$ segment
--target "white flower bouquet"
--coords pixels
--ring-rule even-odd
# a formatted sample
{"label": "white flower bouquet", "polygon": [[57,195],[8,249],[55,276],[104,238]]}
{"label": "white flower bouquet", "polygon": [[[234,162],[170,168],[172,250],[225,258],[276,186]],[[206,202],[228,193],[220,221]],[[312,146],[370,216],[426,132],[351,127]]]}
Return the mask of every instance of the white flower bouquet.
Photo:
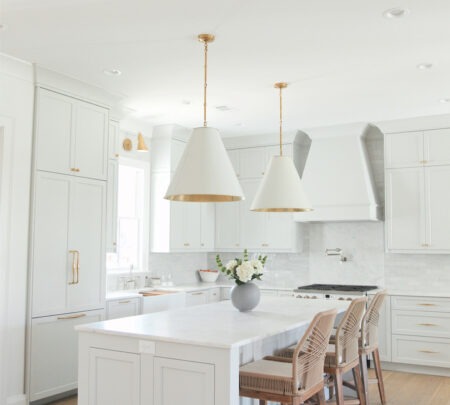
{"label": "white flower bouquet", "polygon": [[218,254],[216,257],[216,261],[220,271],[226,275],[229,278],[235,281],[237,285],[242,285],[254,279],[260,280],[264,272],[264,267],[267,257],[259,255],[257,259],[249,260],[247,249],[245,249],[243,259],[237,258],[230,261],[224,266]]}

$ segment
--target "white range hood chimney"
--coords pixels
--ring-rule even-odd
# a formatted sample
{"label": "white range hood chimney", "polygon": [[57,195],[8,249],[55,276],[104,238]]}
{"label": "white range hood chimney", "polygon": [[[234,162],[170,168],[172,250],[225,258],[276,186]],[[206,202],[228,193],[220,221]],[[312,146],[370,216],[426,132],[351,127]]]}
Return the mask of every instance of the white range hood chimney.
{"label": "white range hood chimney", "polygon": [[311,201],[313,211],[295,214],[295,220],[299,222],[352,221],[376,221],[382,219],[382,215],[377,196],[365,141],[371,131],[381,134],[378,129],[365,123],[333,127],[321,128],[305,131],[312,140],[309,152],[303,172],[302,181],[306,193]]}

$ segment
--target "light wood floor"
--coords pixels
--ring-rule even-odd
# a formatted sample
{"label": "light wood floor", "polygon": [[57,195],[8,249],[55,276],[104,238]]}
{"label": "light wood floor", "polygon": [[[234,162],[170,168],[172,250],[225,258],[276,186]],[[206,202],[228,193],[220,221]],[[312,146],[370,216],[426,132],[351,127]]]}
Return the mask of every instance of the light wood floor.
{"label": "light wood floor", "polygon": [[[450,378],[443,377],[404,373],[388,371],[383,371],[387,400],[389,405],[450,405]],[[381,405],[376,385],[371,385],[370,390],[370,405]],[[55,402],[51,405],[77,405],[76,397],[72,397],[67,399]]]}

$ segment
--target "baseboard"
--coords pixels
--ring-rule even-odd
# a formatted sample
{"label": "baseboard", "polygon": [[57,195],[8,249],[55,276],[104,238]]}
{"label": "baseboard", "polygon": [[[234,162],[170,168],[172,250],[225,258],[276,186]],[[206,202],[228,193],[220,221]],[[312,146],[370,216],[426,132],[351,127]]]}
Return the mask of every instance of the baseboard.
{"label": "baseboard", "polygon": [[6,403],[8,405],[28,405],[27,396],[23,394],[19,394],[21,395],[16,395],[8,397]]}
{"label": "baseboard", "polygon": [[415,365],[400,363],[385,362],[381,362],[382,369],[384,370],[405,372],[409,373],[422,374],[442,376],[446,377],[450,377],[450,368],[434,367],[429,366]]}

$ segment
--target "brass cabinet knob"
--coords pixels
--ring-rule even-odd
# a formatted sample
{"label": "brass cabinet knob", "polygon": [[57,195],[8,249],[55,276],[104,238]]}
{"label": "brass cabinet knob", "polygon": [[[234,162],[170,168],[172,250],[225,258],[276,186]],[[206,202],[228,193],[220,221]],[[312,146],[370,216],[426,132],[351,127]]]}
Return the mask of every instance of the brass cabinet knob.
{"label": "brass cabinet knob", "polygon": [[237,246],[237,247],[241,245],[238,243],[236,243],[235,246]]}
{"label": "brass cabinet knob", "polygon": [[119,157],[119,154],[115,154],[115,157]]}
{"label": "brass cabinet knob", "polygon": [[184,246],[190,246],[190,244],[188,243],[184,243]]}
{"label": "brass cabinet knob", "polygon": [[202,243],[199,245],[203,247],[204,245],[204,243]]}
{"label": "brass cabinet knob", "polygon": [[270,245],[266,243],[264,243],[260,246],[264,247],[268,247]]}

